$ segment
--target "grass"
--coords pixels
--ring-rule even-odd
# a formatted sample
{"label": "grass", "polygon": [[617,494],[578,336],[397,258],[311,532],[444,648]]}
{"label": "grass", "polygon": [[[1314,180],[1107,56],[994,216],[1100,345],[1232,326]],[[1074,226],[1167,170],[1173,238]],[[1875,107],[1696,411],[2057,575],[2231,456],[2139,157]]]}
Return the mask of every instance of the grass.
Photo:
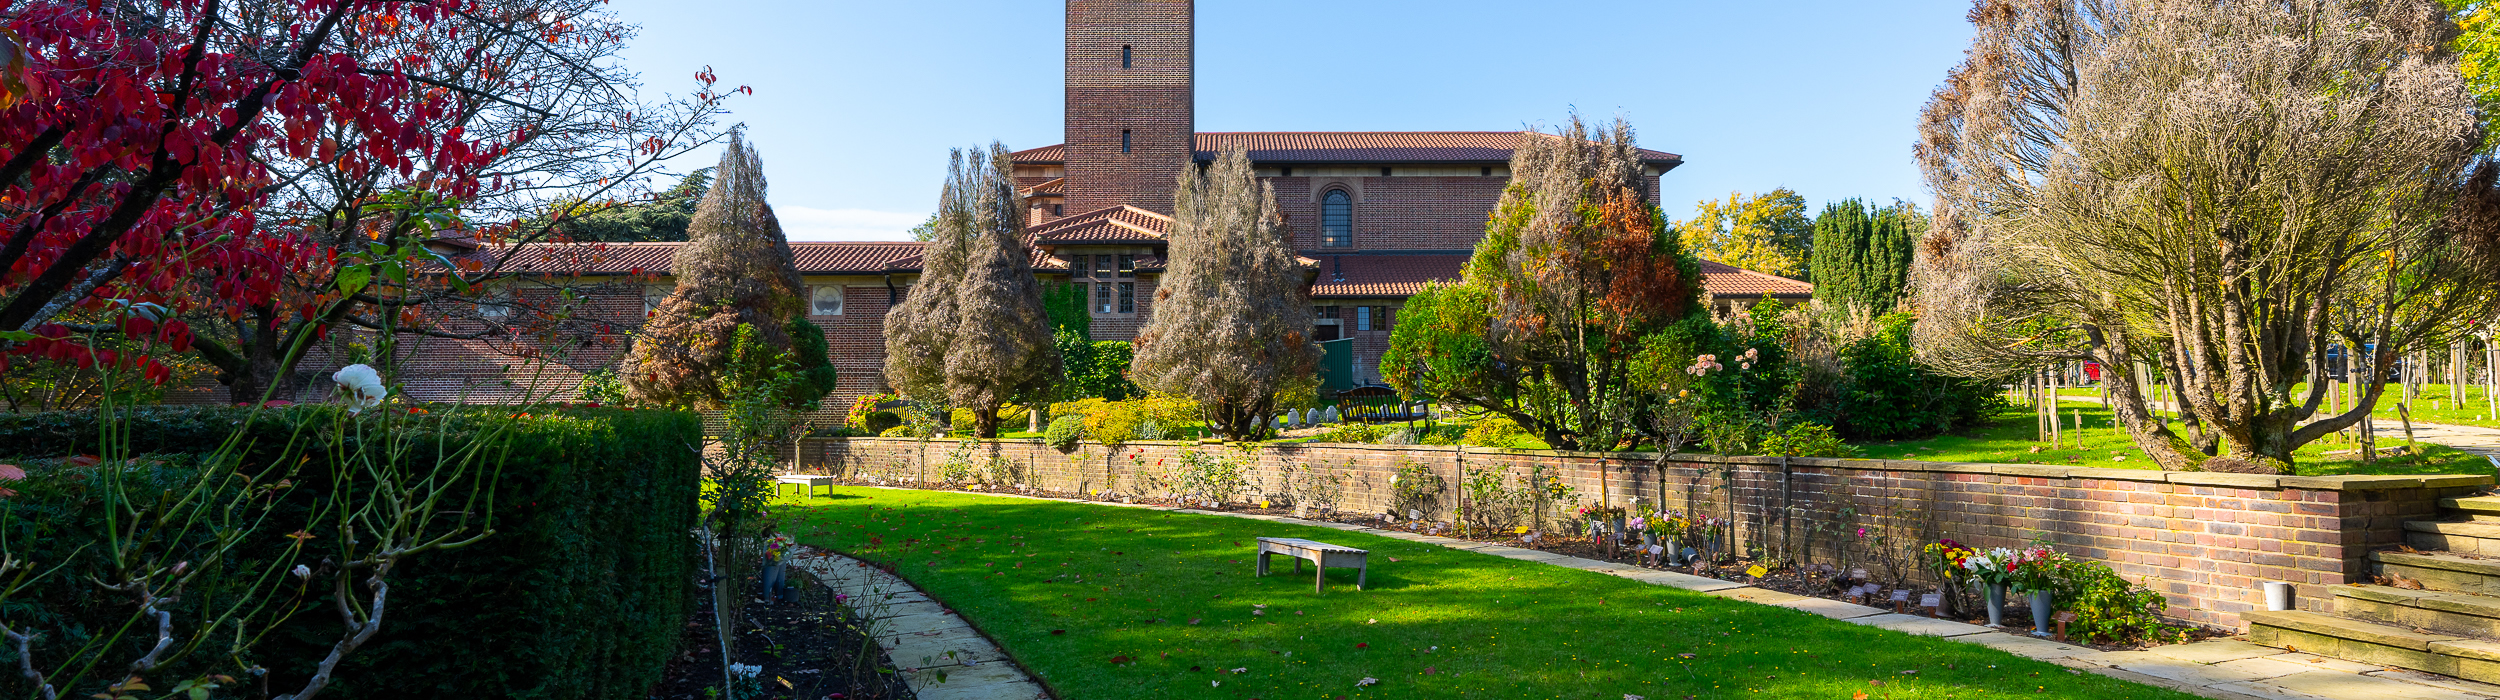
{"label": "grass", "polygon": [[[2001,417],[1981,429],[1916,440],[1853,443],[1869,458],[1961,462],[2052,464],[2116,468],[2159,469],[2122,429],[2115,428],[2110,410],[2098,402],[2060,401],[2059,410],[2063,424],[2060,447],[2050,449],[2046,442],[2036,441],[2034,418],[2023,409]],[[2305,475],[2410,474],[2490,474],[2493,464],[2480,456],[2428,443],[2417,443],[2423,450],[2421,455],[2381,458],[2365,465],[2355,454],[2332,455],[2328,452],[2356,450],[2355,445],[2330,439],[2314,442],[2295,451],[2294,473]],[[2085,427],[2079,431],[2073,427],[2077,414]],[[2395,445],[2382,440],[2381,449]]]}
{"label": "grass", "polygon": [[[1357,533],[1226,517],[951,493],[844,487],[831,496],[782,500],[783,529],[803,541],[886,564],[972,622],[1065,698],[1618,698],[1627,694],[1656,698],[1886,698],[2189,698],[2171,691],[2085,674],[1972,644],[1918,637],[1587,572]],[[1308,573],[1252,577],[1255,537],[1304,537],[1371,550],[1368,591],[1354,590],[1352,571],[1331,571],[1329,591],[1314,595]]]}
{"label": "grass", "polygon": [[[2414,401],[2406,403],[2401,386],[2392,384],[2387,387],[2373,411],[2375,418],[2393,425],[2401,418],[2396,406],[2404,403],[2412,419],[2418,423],[2437,423],[2500,428],[2500,420],[2494,420],[2489,411],[2484,386],[2477,384],[2462,385],[2456,394],[2451,394],[2447,384],[2426,384],[2421,387]],[[2097,387],[2063,388],[2059,395],[2099,397],[2101,390]],[[2298,384],[2291,392],[2294,397],[2305,397],[2308,384]]]}

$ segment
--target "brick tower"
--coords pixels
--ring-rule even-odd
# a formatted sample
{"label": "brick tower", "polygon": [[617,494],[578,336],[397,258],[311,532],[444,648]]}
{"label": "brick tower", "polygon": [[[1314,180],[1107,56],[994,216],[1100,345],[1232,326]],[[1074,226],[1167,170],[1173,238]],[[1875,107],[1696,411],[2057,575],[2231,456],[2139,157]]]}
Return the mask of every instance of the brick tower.
{"label": "brick tower", "polygon": [[1065,75],[1066,214],[1125,204],[1169,214],[1177,177],[1194,162],[1194,0],[1066,0]]}

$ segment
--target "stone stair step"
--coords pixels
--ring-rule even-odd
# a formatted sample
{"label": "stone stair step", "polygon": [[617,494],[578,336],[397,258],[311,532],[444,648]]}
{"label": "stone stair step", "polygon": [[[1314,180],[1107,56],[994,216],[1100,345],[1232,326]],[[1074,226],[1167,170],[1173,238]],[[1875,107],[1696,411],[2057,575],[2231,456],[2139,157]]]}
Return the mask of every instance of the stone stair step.
{"label": "stone stair step", "polygon": [[2407,544],[2418,549],[2484,555],[2500,555],[2500,520],[2488,521],[2439,522],[2435,521],[2410,521],[2403,523]]}
{"label": "stone stair step", "polygon": [[2371,561],[2376,561],[2379,575],[2402,576],[2418,580],[2429,590],[2500,597],[2500,560],[2477,558],[2432,552],[2409,553],[2389,551],[2371,553]]}
{"label": "stone stair step", "polygon": [[2479,496],[2475,497],[2442,498],[2439,505],[2467,514],[2475,520],[2492,521],[2500,521],[2500,496]]}
{"label": "stone stair step", "polygon": [[2486,683],[2500,681],[2500,643],[2443,634],[2421,634],[2406,628],[2305,611],[2247,611],[2240,615],[2250,626],[2249,641],[2259,644],[2363,663],[2421,671]]}
{"label": "stone stair step", "polygon": [[2500,598],[2449,592],[2401,589],[2385,586],[2362,584],[2334,587],[2336,615],[2351,619],[2399,627],[2488,640],[2500,638]]}

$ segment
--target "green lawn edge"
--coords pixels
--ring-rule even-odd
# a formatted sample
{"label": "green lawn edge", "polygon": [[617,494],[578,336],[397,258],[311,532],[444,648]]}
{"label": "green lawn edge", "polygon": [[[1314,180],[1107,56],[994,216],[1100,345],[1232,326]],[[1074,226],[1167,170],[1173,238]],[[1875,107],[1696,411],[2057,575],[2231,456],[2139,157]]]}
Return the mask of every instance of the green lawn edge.
{"label": "green lawn edge", "polygon": [[[803,542],[886,565],[973,624],[1064,698],[1618,698],[1852,697],[1977,698],[2018,695],[2069,698],[2187,698],[2193,696],[2071,670],[1970,643],[1921,637],[1596,573],[1354,532],[1233,517],[932,491],[841,487],[826,495],[778,500],[784,530]],[[1354,591],[1352,571],[1332,573],[1328,593],[1314,596],[1309,574],[1252,578],[1253,541],[1260,536],[1302,537],[1367,549],[1374,559],[1369,590]]]}

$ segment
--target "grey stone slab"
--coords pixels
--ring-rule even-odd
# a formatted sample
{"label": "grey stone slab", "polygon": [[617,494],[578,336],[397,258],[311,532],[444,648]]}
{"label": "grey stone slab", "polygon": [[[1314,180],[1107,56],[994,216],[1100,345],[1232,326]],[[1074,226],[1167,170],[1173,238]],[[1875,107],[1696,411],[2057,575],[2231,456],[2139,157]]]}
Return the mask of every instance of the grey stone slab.
{"label": "grey stone slab", "polygon": [[878,619],[876,623],[884,625],[887,630],[914,630],[922,632],[931,632],[961,630],[970,630],[970,624],[960,616],[950,613],[927,613],[911,615],[890,617]]}
{"label": "grey stone slab", "polygon": [[1733,600],[1770,605],[1779,605],[1806,599],[1806,597],[1787,593],[1756,588],[1747,586],[1723,589],[1705,592],[1706,595]]}
{"label": "grey stone slab", "polygon": [[2364,673],[2380,670],[2381,666],[2356,662],[2308,653],[2284,653],[2263,658],[2303,666],[2315,670],[2325,670],[2352,673]]}
{"label": "grey stone slab", "polygon": [[1687,574],[1664,571],[1646,571],[1638,573],[1620,574],[1624,578],[1659,585],[1665,585],[1683,589],[1704,592],[1745,587],[1743,584]]}
{"label": "grey stone slab", "polygon": [[[914,672],[908,679],[918,700],[1029,700],[1048,697],[1039,684],[1033,682],[1022,671],[1007,663],[982,663],[976,666],[939,668]],[[937,680],[942,672],[945,679],[942,683]]]}
{"label": "grey stone slab", "polygon": [[2282,653],[2281,649],[2230,639],[2216,639],[2192,643],[2169,645],[2150,648],[2144,651],[2178,659],[2210,664],[2272,656]]}
{"label": "grey stone slab", "polygon": [[2271,698],[2341,700],[2488,700],[2478,695],[2455,690],[2379,677],[2330,671],[2310,671],[2276,678],[2223,684],[2218,688]]}
{"label": "grey stone slab", "polygon": [[2271,673],[2212,665],[2179,659],[2144,651],[2118,651],[2073,657],[2079,660],[2199,687],[2224,683],[2238,682],[2292,675],[2302,670],[2296,668],[2289,672]]}
{"label": "grey stone slab", "polygon": [[1780,606],[1812,613],[1833,619],[1847,620],[1886,613],[1880,609],[1827,599],[1801,597],[1796,600],[1773,604]]}
{"label": "grey stone slab", "polygon": [[2171,689],[2219,700],[2248,700],[2250,696],[2235,691],[2221,690],[2191,682],[2180,681],[2123,669],[2093,666],[2082,669],[2087,672],[2140,684]]}
{"label": "grey stone slab", "polygon": [[2394,670],[2379,669],[2367,671],[2365,675],[2465,692],[2479,696],[2500,698],[2500,685],[2482,683],[2417,671],[2400,669]]}
{"label": "grey stone slab", "polygon": [[886,646],[888,654],[899,667],[922,668],[1005,660],[1005,656],[995,645],[968,628],[958,628],[957,633],[932,635],[926,634],[899,635],[887,638],[893,642]]}
{"label": "grey stone slab", "polygon": [[1954,637],[1955,641],[1975,643],[2029,658],[2040,660],[2059,660],[2098,652],[2092,648],[2063,643],[2048,639],[1997,632]]}
{"label": "grey stone slab", "polygon": [[2259,678],[2269,678],[2286,676],[2318,670],[2309,664],[2280,661],[2267,658],[2244,658],[2212,664],[2213,668],[2227,670],[2236,674],[2254,674]]}
{"label": "grey stone slab", "polygon": [[1922,636],[1943,637],[1955,637],[1993,633],[1989,628],[1955,621],[1896,613],[1887,613],[1852,619],[1849,622]]}

